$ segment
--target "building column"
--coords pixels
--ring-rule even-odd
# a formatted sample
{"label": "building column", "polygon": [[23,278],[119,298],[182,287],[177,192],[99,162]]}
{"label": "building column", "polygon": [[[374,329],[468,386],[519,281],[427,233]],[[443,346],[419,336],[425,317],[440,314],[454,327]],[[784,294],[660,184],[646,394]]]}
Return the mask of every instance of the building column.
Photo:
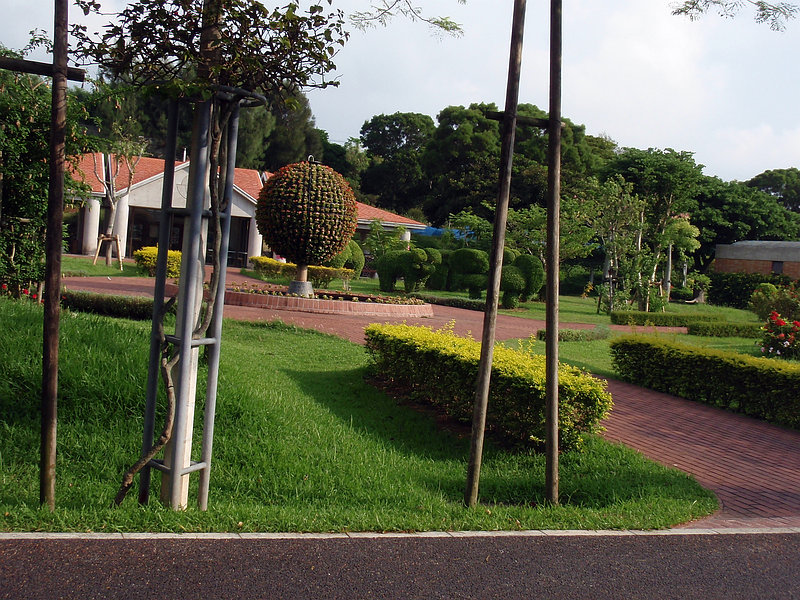
{"label": "building column", "polygon": [[101,203],[97,198],[89,197],[81,211],[83,224],[83,233],[81,247],[82,253],[86,255],[94,255],[97,248],[97,239],[99,234],[100,216]]}
{"label": "building column", "polygon": [[114,228],[115,235],[119,237],[120,248],[124,257],[127,253],[127,243],[129,212],[129,195],[127,194],[118,198],[117,205]]}
{"label": "building column", "polygon": [[249,225],[249,235],[247,251],[248,258],[255,256],[261,256],[262,252],[263,238],[259,231],[255,217],[251,217]]}

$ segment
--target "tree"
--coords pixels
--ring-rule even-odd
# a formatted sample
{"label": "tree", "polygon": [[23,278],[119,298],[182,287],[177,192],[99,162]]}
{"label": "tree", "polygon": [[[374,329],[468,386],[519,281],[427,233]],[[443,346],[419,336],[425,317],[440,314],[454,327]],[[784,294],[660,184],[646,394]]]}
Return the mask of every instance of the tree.
{"label": "tree", "polygon": [[794,168],[769,170],[757,175],[747,182],[747,185],[753,187],[769,194],[776,198],[784,207],[795,212],[800,212],[800,169]]}
{"label": "tree", "polygon": [[356,203],[351,189],[342,176],[326,166],[316,163],[302,162],[285,166],[268,179],[259,196],[256,218],[260,231],[273,251],[297,264],[296,282],[307,283],[307,265],[320,265],[338,255],[348,244],[356,228],[357,222]]}
{"label": "tree", "polygon": [[721,16],[728,18],[733,18],[746,3],[756,8],[755,20],[760,23],[768,23],[771,29],[779,31],[784,30],[786,21],[795,17],[799,10],[796,5],[784,2],[772,3],[759,0],[686,0],[673,9],[673,15],[685,15],[694,20],[712,8],[716,9]]}
{"label": "tree", "polygon": [[[408,0],[377,0],[371,3],[368,10],[355,12],[350,17],[351,21],[358,27],[362,29],[372,26],[379,25],[385,26],[396,16],[400,15],[414,21],[425,22],[435,30],[455,35],[461,35],[461,26],[448,17],[444,16],[430,17],[424,16],[421,9],[413,4]],[[467,0],[457,0],[461,4],[465,4]]]}
{"label": "tree", "polygon": [[648,310],[650,301],[650,290],[655,281],[664,252],[669,244],[665,234],[668,226],[677,216],[688,212],[692,205],[692,199],[702,175],[702,166],[695,163],[692,153],[656,149],[643,150],[628,148],[607,164],[607,172],[609,176],[617,174],[633,185],[632,189],[644,202],[637,219],[638,229],[636,236],[636,277],[635,290],[641,310]]}
{"label": "tree", "polygon": [[[17,296],[44,281],[45,255],[45,239],[50,155],[49,146],[51,111],[51,86],[41,77],[0,70],[0,282],[6,285],[11,294]],[[92,142],[79,122],[84,115],[84,107],[71,94],[68,98],[67,138],[67,160],[72,160],[90,148]],[[79,186],[67,176],[68,198],[75,198],[85,191],[85,186]],[[10,51],[0,46],[0,54],[21,59],[24,54]]]}

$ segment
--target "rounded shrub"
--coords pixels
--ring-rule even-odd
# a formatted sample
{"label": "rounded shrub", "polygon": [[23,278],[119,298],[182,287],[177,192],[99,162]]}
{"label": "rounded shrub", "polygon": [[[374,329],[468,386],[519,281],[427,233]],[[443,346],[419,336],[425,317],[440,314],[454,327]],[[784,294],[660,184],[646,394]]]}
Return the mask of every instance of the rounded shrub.
{"label": "rounded shrub", "polygon": [[299,265],[320,265],[343,251],[356,229],[357,218],[355,197],[348,183],[339,173],[324,165],[306,162],[301,162],[284,166],[268,179],[260,194],[256,212],[258,228],[273,251]]}

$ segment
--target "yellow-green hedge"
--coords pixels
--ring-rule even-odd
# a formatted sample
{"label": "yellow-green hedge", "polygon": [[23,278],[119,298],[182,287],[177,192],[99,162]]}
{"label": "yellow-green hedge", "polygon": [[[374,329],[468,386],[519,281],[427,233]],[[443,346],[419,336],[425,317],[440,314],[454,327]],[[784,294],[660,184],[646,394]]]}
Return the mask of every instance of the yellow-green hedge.
{"label": "yellow-green hedge", "polygon": [[[133,257],[139,269],[147,272],[150,277],[155,276],[158,251],[157,246],[147,246],[133,252]],[[167,278],[176,278],[180,277],[181,251],[169,250],[167,261]]]}
{"label": "yellow-green hedge", "polygon": [[[444,408],[447,413],[462,420],[471,420],[480,355],[480,342],[456,336],[450,331],[433,331],[429,328],[404,325],[372,324],[365,329],[366,343],[376,374],[410,387],[417,396]],[[494,353],[486,427],[518,446],[540,448],[545,438],[545,357],[532,355],[498,346]],[[601,432],[600,422],[612,408],[612,400],[604,381],[596,379],[574,367],[562,364],[559,368],[559,415],[560,447],[565,450],[580,449],[583,434]]]}
{"label": "yellow-green hedge", "polygon": [[[250,258],[256,272],[268,278],[282,278],[293,279],[296,271],[296,265],[292,263],[286,263],[269,258],[260,256]],[[355,272],[351,269],[309,265],[308,268],[308,277],[311,281],[314,287],[321,288],[325,288],[335,279],[349,280],[353,278]]]}
{"label": "yellow-green hedge", "polygon": [[774,359],[753,357],[731,352],[688,345],[650,336],[632,335],[614,338],[610,343],[614,367],[622,378],[639,385],[692,400],[699,401],[760,418],[800,430],[800,365],[782,362]]}

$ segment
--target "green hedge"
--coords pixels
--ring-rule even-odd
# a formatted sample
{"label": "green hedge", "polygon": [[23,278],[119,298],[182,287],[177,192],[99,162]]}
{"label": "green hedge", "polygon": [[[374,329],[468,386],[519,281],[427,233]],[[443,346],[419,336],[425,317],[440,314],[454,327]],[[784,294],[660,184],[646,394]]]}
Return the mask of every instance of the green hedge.
{"label": "green hedge", "polygon": [[[255,272],[266,278],[279,278],[294,279],[296,271],[296,265],[292,263],[279,261],[266,257],[252,257],[248,260],[253,264]],[[308,267],[308,278],[312,283],[313,287],[318,288],[327,288],[333,280],[337,279],[348,280],[352,279],[354,275],[354,271],[350,269],[310,265]]]}
{"label": "green hedge", "polygon": [[693,323],[714,321],[719,318],[708,314],[689,315],[680,313],[662,312],[626,311],[613,311],[610,314],[612,324],[624,325],[686,327]]}
{"label": "green hedge", "polygon": [[[97,314],[114,317],[127,318],[135,320],[152,320],[153,306],[153,299],[148,297],[128,296],[115,296],[81,291],[63,290],[61,296],[61,305],[66,309]],[[173,305],[171,312],[175,313],[175,306]]]}
{"label": "green hedge", "polygon": [[460,297],[443,297],[430,294],[416,292],[412,294],[408,294],[408,296],[420,299],[430,304],[434,304],[451,307],[484,312],[486,304],[484,300],[472,299]]}
{"label": "green hedge", "polygon": [[713,337],[728,337],[759,338],[763,335],[762,325],[757,323],[706,322],[695,322],[687,325],[687,330],[690,335]]}
{"label": "green hedge", "polygon": [[[367,348],[373,362],[373,371],[383,377],[411,388],[417,396],[443,408],[450,416],[467,421],[471,419],[480,354],[480,342],[456,336],[450,331],[433,331],[428,328],[404,325],[372,324],[365,329]],[[517,446],[541,448],[545,435],[545,356],[534,356],[499,346],[495,348],[488,407],[487,428]],[[574,367],[562,364],[559,368],[559,414],[560,446],[563,450],[580,449],[583,434],[601,432],[600,421],[607,416],[613,404],[604,381],[596,379]]]}
{"label": "green hedge", "polygon": [[[589,341],[606,339],[610,337],[610,328],[601,324],[592,329],[559,329],[558,334],[558,340],[563,342],[580,341]],[[547,331],[544,329],[537,331],[536,336],[538,340],[545,341],[547,336]]]}
{"label": "green hedge", "polygon": [[777,424],[800,429],[800,397],[797,392],[800,387],[800,365],[683,344],[649,336],[628,335],[613,339],[610,344],[614,368],[623,379],[645,387],[764,419]]}

